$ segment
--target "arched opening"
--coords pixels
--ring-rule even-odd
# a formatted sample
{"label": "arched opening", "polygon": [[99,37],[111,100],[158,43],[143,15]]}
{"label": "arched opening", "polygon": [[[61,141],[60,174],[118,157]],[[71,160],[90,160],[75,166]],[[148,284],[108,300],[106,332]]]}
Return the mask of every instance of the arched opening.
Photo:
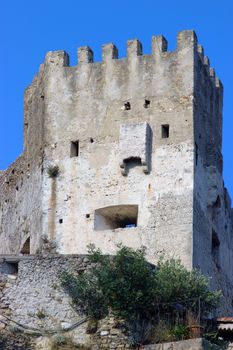
{"label": "arched opening", "polygon": [[26,241],[24,243],[21,249],[20,253],[23,254],[30,254],[30,237],[28,237]]}

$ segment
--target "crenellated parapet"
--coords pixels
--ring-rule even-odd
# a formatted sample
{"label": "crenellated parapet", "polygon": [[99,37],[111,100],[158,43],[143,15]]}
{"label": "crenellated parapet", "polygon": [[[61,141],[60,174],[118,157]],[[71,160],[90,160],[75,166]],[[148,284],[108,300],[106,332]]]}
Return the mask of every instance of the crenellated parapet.
{"label": "crenellated parapet", "polygon": [[[117,47],[112,43],[102,45],[102,60],[97,62],[94,59],[94,53],[89,46],[79,47],[77,51],[77,65],[69,66],[69,56],[64,50],[47,52],[44,64],[40,68],[40,72],[28,90],[25,96],[25,149],[44,160],[43,144],[56,144],[59,130],[59,137],[64,139],[63,128],[67,128],[76,141],[75,131],[77,122],[82,124],[86,119],[85,128],[90,121],[89,131],[93,126],[92,135],[100,125],[106,125],[115,119],[124,125],[126,114],[132,124],[141,122],[142,117],[151,125],[150,118],[155,118],[162,125],[173,125],[172,115],[177,112],[182,113],[195,108],[195,121],[206,126],[202,128],[209,137],[202,136],[202,140],[198,141],[199,151],[204,152],[207,147],[213,149],[212,143],[215,142],[221,149],[221,120],[222,98],[222,85],[204,52],[203,48],[198,42],[197,36],[192,29],[178,32],[176,50],[168,51],[168,43],[165,37],[161,35],[153,36],[151,54],[144,54],[141,42],[137,39],[127,41],[126,50],[126,57],[119,59]],[[186,116],[182,122],[182,127],[185,131],[177,130],[180,141],[188,137],[190,130]],[[196,129],[195,139],[199,137],[199,129]],[[111,129],[111,135],[116,134],[115,130]],[[33,136],[37,133],[37,138]],[[207,139],[209,143],[206,147]]]}
{"label": "crenellated parapet", "polygon": [[205,67],[208,74],[213,84],[216,88],[221,88],[222,90],[222,84],[220,80],[215,74],[215,70],[210,65],[210,61],[208,57],[204,55],[204,49],[199,43],[197,46],[197,52],[202,63],[204,67]]}
{"label": "crenellated parapet", "polygon": [[[130,64],[136,61],[137,62],[142,65],[149,61],[151,63],[157,65],[162,65],[163,61],[174,60],[174,56],[177,58],[178,62],[184,58],[184,56],[190,55],[190,59],[196,55],[200,58],[203,65],[206,69],[211,80],[216,88],[222,87],[220,80],[216,77],[214,69],[210,67],[209,58],[204,55],[204,49],[198,42],[196,34],[193,30],[185,30],[178,33],[177,38],[177,47],[175,51],[168,51],[168,43],[165,37],[161,35],[155,36],[152,37],[152,49],[151,54],[143,55],[143,48],[141,42],[137,39],[127,41],[126,54],[126,58],[118,59],[118,48],[112,43],[102,45],[102,62],[94,62],[94,54],[91,48],[87,46],[78,47],[77,56],[78,63],[76,68],[80,68],[87,65],[98,66],[101,64],[104,66],[113,64],[117,64],[116,61],[120,61],[121,63]],[[60,50],[58,51],[52,51],[47,53],[45,60],[45,67],[54,67],[74,68],[69,66],[69,55],[64,51]]]}
{"label": "crenellated parapet", "polygon": [[[195,31],[190,30],[179,32],[177,38],[177,48],[176,52],[182,50],[186,48],[191,48],[196,46],[197,42]],[[45,61],[46,64],[50,64],[58,66],[69,67],[69,55],[64,51],[61,50],[57,51],[51,51],[47,53]],[[168,42],[162,35],[152,36],[152,51],[151,55],[157,57],[162,56],[166,56],[173,53],[167,51],[168,46]],[[126,59],[133,59],[134,57],[143,56],[143,50],[142,43],[137,39],[132,40],[128,40],[126,49],[127,55]],[[78,48],[78,65],[94,63],[94,54],[91,48],[87,46],[83,46]],[[110,61],[114,59],[118,59],[118,50],[113,43],[109,43],[102,45],[102,63]]]}

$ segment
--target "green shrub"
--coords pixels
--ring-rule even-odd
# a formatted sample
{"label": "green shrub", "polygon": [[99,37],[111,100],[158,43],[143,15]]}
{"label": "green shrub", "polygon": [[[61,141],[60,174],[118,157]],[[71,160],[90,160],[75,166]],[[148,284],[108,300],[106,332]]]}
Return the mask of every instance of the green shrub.
{"label": "green shrub", "polygon": [[154,343],[169,342],[173,340],[174,340],[174,338],[171,332],[171,330],[169,326],[163,321],[161,321],[156,325],[155,325],[151,334],[150,341]]}
{"label": "green shrub", "polygon": [[81,275],[76,277],[68,273],[63,273],[61,277],[62,284],[72,298],[74,303],[85,313],[91,317],[98,319],[107,315],[110,308],[117,317],[127,320],[137,320],[139,317],[143,319],[148,317],[151,313],[155,304],[154,293],[154,272],[152,268],[146,261],[144,256],[145,252],[142,250],[133,251],[131,248],[121,247],[115,257],[106,256],[102,255],[100,251],[93,248],[90,249],[90,259],[95,265],[92,269]]}
{"label": "green shrub", "polygon": [[49,177],[54,178],[58,176],[59,172],[59,167],[56,165],[51,165],[47,167],[47,173]]}
{"label": "green shrub", "polygon": [[171,327],[171,332],[170,330],[171,335],[174,340],[181,340],[188,339],[189,335],[189,331],[188,327],[181,324],[176,324],[175,326]]}
{"label": "green shrub", "polygon": [[182,264],[180,260],[172,259],[166,260],[162,258],[159,260],[155,276],[156,282],[155,296],[158,304],[163,304],[175,302],[185,302],[187,308],[192,308],[193,304],[196,303],[199,297],[201,301],[201,311],[204,313],[211,311],[217,307],[221,297],[221,291],[209,291],[209,282],[208,278],[201,274],[199,270],[195,269],[188,271]]}
{"label": "green shrub", "polygon": [[[81,275],[77,276],[66,272],[61,275],[61,281],[62,285],[71,297],[75,306],[91,318],[98,319],[108,316],[109,310],[118,318],[125,320],[131,335],[133,334],[135,339],[145,337],[145,333],[148,332],[149,325],[154,325],[163,329],[164,325],[156,324],[156,311],[159,305],[160,312],[172,312],[178,302],[186,301],[186,307],[192,308],[195,301],[196,304],[199,297],[201,300],[203,313],[214,309],[218,304],[220,297],[220,291],[210,291],[208,287],[208,279],[197,270],[189,271],[183,266],[179,260],[172,259],[168,260],[161,259],[155,268],[145,260],[145,249],[134,250],[130,248],[121,246],[115,256],[108,256],[104,255],[92,245],[89,249],[89,258],[93,265],[88,271]],[[175,337],[179,339],[186,336],[186,329],[180,326],[173,329],[169,329],[169,335],[162,337],[171,339]],[[168,333],[167,327],[161,334]],[[145,326],[147,323],[147,331]]]}
{"label": "green shrub", "polygon": [[158,324],[154,325],[151,329],[149,340],[151,342],[155,343],[168,342],[181,340],[188,339],[189,337],[189,332],[188,327],[181,324],[177,324],[172,326],[168,324],[164,321],[160,321]]}
{"label": "green shrub", "polygon": [[108,314],[108,305],[106,301],[102,291],[98,286],[98,281],[96,277],[93,272],[88,272],[77,277],[75,277],[71,274],[64,271],[61,275],[61,281],[62,285],[71,297],[74,305],[76,305],[79,309],[79,310],[87,315],[92,319],[100,319]]}
{"label": "green shrub", "polygon": [[40,319],[42,319],[46,317],[46,316],[45,312],[43,308],[39,309],[38,309],[36,313],[36,316]]}

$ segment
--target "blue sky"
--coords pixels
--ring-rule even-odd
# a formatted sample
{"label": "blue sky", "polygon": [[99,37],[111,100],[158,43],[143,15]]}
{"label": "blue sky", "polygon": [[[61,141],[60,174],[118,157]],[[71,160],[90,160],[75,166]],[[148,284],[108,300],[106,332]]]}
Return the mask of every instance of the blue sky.
{"label": "blue sky", "polygon": [[77,46],[88,45],[94,50],[95,60],[101,60],[101,44],[109,42],[114,42],[118,48],[120,57],[125,56],[127,39],[139,38],[142,42],[145,54],[150,52],[152,35],[163,34],[169,42],[169,50],[174,49],[176,44],[176,35],[179,30],[188,29],[195,29],[200,43],[205,47],[205,54],[209,56],[212,65],[224,85],[224,114],[223,137],[224,172],[225,183],[233,197],[232,157],[233,143],[232,93],[233,75],[233,2],[229,0],[184,1],[174,0],[127,0],[109,1],[50,0],[7,0],[0,3],[0,31],[1,35],[0,54],[0,111],[1,115],[0,140],[0,169],[4,169],[22,152],[23,134],[23,95],[25,87],[29,85],[43,60],[46,52],[52,50],[64,49],[70,54],[71,64],[75,66]]}

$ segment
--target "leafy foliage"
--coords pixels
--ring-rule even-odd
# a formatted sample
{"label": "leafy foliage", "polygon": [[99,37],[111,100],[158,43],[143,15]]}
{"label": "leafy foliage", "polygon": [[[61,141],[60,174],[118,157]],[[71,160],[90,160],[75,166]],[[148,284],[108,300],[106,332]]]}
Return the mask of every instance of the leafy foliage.
{"label": "leafy foliage", "polygon": [[94,263],[93,268],[82,275],[75,277],[71,274],[67,273],[63,273],[61,277],[63,287],[67,290],[74,302],[82,311],[90,316],[98,319],[107,315],[110,308],[116,316],[127,320],[131,319],[143,318],[148,317],[151,313],[155,302],[154,297],[154,272],[152,266],[147,263],[144,256],[144,250],[135,250],[125,247],[121,247],[115,257],[105,256],[100,251],[91,246],[89,250],[91,263]]}
{"label": "leafy foliage", "polygon": [[156,284],[155,296],[158,304],[160,304],[185,301],[187,306],[192,306],[193,301],[195,301],[199,298],[201,299],[203,312],[210,311],[218,305],[221,295],[221,291],[210,291],[208,284],[209,280],[196,269],[189,271],[181,264],[180,260],[173,259],[165,260],[162,258],[158,263],[158,264],[155,276],[156,281],[155,286]]}
{"label": "leafy foliage", "polygon": [[58,165],[51,165],[47,167],[47,172],[48,176],[52,178],[56,178],[57,177],[59,173],[59,169]]}
{"label": "leafy foliage", "polygon": [[108,306],[102,290],[99,286],[99,282],[93,271],[92,271],[74,278],[72,274],[66,272],[62,273],[61,278],[62,285],[72,298],[74,304],[77,305],[82,312],[95,319],[100,319],[108,314]]}
{"label": "leafy foliage", "polygon": [[[145,249],[134,250],[128,247],[120,246],[116,256],[106,256],[93,246],[89,246],[89,259],[93,263],[91,268],[85,273],[79,276],[75,276],[69,273],[63,273],[61,277],[62,285],[70,295],[75,305],[86,314],[92,318],[97,319],[104,317],[111,311],[117,318],[124,319],[131,329],[131,333],[145,333],[145,324],[156,324],[156,313],[159,309],[166,312],[168,308],[171,309],[180,302],[187,301],[187,305],[191,308],[194,300],[201,299],[202,303],[202,310],[207,311],[214,309],[219,302],[221,293],[218,291],[210,291],[208,287],[208,279],[196,270],[189,271],[183,266],[179,260],[172,259],[166,260],[161,258],[156,268],[148,263],[145,258]],[[173,338],[175,333],[178,339],[186,332],[186,328],[177,327],[169,333]]]}

